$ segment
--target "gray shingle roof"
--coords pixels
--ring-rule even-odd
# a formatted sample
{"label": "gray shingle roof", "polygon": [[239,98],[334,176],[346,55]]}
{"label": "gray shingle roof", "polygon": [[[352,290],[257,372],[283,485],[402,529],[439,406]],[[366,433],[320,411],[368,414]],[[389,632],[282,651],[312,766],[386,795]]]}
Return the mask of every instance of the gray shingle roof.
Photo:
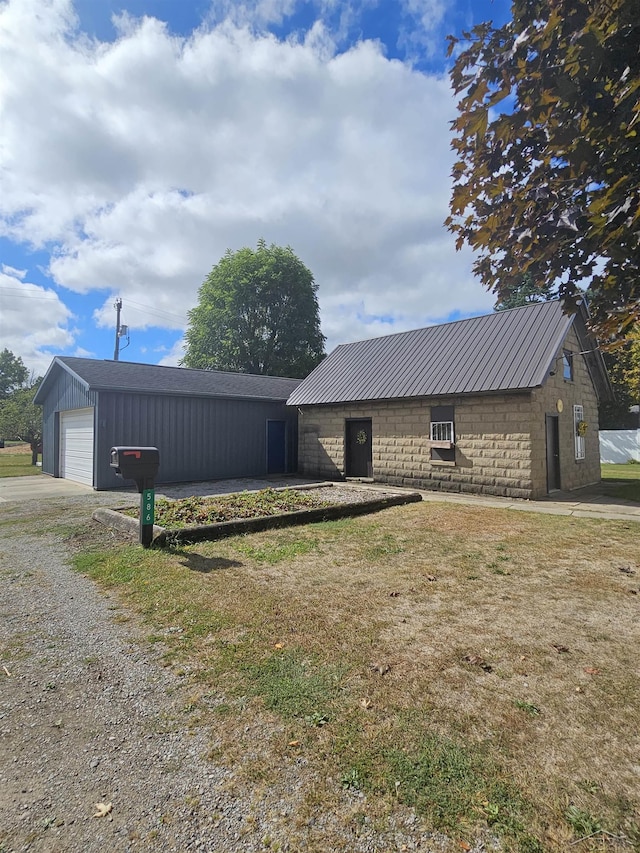
{"label": "gray shingle roof", "polygon": [[298,386],[288,399],[289,405],[328,404],[333,403],[525,390],[542,385],[575,317],[564,315],[560,301],[551,301],[468,319],[339,346]]}
{"label": "gray shingle roof", "polygon": [[88,390],[170,394],[174,395],[258,399],[284,401],[302,380],[266,376],[133,363],[129,362],[69,357],[55,357],[35,398],[35,402],[42,402],[46,393],[47,380],[57,365],[74,375]]}

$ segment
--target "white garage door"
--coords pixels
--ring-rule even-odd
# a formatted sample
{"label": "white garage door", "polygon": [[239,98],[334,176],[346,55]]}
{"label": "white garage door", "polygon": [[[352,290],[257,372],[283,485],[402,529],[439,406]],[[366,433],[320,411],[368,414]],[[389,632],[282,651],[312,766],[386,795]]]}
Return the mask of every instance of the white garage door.
{"label": "white garage door", "polygon": [[60,417],[60,476],[93,487],[93,450],[94,428],[94,408],[89,408],[80,409],[61,412]]}

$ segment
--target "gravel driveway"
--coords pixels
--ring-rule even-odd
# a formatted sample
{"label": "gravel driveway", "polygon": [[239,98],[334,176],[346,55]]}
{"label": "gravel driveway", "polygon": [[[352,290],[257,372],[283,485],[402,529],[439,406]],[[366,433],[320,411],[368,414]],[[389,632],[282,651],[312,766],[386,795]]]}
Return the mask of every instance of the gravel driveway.
{"label": "gravel driveway", "polygon": [[[136,625],[127,619],[115,601],[69,568],[69,550],[62,542],[73,523],[83,523],[92,508],[109,502],[109,496],[90,496],[29,505],[30,525],[23,508],[4,506],[0,528],[0,643],[2,649],[0,713],[0,851],[93,851],[225,849],[246,851],[263,848],[249,839],[237,842],[244,817],[242,805],[221,793],[229,773],[201,759],[208,747],[204,734],[182,732],[178,718],[184,703],[178,679],[159,664]],[[27,533],[45,516],[50,527],[52,512],[57,516],[52,526],[66,525],[57,533]],[[96,803],[113,804],[108,816],[96,818]]]}
{"label": "gravel driveway", "polygon": [[[90,493],[77,497],[3,505],[0,522],[0,852],[35,851],[78,853],[113,851],[264,851],[266,834],[279,838],[278,850],[324,850],[316,834],[309,844],[288,846],[286,824],[304,768],[298,768],[261,802],[254,797],[241,797],[233,783],[233,768],[221,767],[205,759],[209,744],[207,732],[187,728],[184,712],[186,694],[179,678],[160,664],[160,652],[146,641],[140,627],[113,598],[69,568],[75,530],[87,524],[94,507],[122,504],[122,494]],[[447,840],[419,831],[414,814],[408,812],[384,833],[366,832],[345,839],[344,851],[449,850]],[[104,529],[98,536],[114,536]]]}

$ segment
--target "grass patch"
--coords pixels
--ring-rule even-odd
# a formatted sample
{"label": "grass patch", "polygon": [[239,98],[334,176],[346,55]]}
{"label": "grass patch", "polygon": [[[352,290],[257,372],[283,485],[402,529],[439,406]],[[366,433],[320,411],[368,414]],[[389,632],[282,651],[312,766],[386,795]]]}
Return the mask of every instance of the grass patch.
{"label": "grass patch", "polygon": [[290,534],[282,537],[273,542],[264,543],[258,546],[247,542],[241,542],[236,545],[237,552],[245,555],[258,563],[266,563],[270,565],[275,565],[286,560],[292,560],[297,557],[311,553],[318,549],[318,541],[314,539],[296,539]]}
{"label": "grass patch", "polygon": [[635,463],[628,463],[624,464],[601,464],[601,476],[606,489],[606,493],[614,497],[631,501],[640,502],[640,464]]}
{"label": "grass patch", "polygon": [[41,467],[31,465],[31,452],[29,445],[21,444],[22,445],[8,446],[0,450],[0,478],[23,476],[29,476],[41,474]]}
{"label": "grass patch", "polygon": [[604,828],[601,821],[593,816],[588,812],[571,805],[566,812],[566,819],[576,835],[579,837],[585,837],[600,833],[604,830]]}
{"label": "grass patch", "polygon": [[316,726],[321,720],[328,722],[331,714],[331,702],[336,696],[343,672],[338,666],[327,667],[307,655],[301,648],[279,650],[269,656],[263,661],[246,665],[245,670],[251,689],[262,698],[267,709],[281,714],[285,719],[306,718]]}
{"label": "grass patch", "polygon": [[540,715],[541,711],[537,706],[532,703],[521,700],[514,700],[514,706],[520,710],[533,717]]}
{"label": "grass patch", "polygon": [[538,850],[542,853],[542,846],[523,828],[530,806],[518,791],[500,778],[500,770],[481,754],[480,750],[463,746],[448,738],[427,733],[411,749],[393,750],[385,754],[389,785],[392,781],[400,801],[412,806],[436,828],[448,832],[464,831],[468,835],[481,822],[501,831],[515,841],[519,849]]}
{"label": "grass patch", "polygon": [[[159,552],[130,545],[76,557],[77,568],[117,591],[166,649],[166,661],[183,677],[199,722],[212,727],[212,757],[233,766],[257,799],[276,786],[298,759],[295,817],[274,841],[309,850],[344,850],[345,831],[333,837],[330,822],[354,827],[354,795],[367,826],[382,825],[406,807],[414,808],[427,827],[450,835],[453,847],[497,835],[504,851],[549,851],[609,849],[627,849],[639,839],[636,814],[640,808],[636,769],[640,745],[640,701],[636,655],[640,592],[636,523],[547,515],[433,502],[393,508],[376,515],[315,524],[292,531],[273,530]],[[610,832],[585,840],[580,830],[598,825]]]}

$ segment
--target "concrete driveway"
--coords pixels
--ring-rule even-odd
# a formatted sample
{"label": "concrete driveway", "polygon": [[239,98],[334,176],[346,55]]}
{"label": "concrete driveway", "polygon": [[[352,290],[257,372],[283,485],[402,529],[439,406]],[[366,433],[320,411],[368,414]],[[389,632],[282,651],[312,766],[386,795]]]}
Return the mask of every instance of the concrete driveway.
{"label": "concrete driveway", "polygon": [[[56,478],[42,474],[40,475],[4,478],[0,478],[0,503],[11,502],[21,502],[60,497],[70,497],[82,495],[93,495],[97,494],[92,488],[66,479]],[[131,495],[131,490],[123,488],[122,492],[111,493],[113,494]]]}

